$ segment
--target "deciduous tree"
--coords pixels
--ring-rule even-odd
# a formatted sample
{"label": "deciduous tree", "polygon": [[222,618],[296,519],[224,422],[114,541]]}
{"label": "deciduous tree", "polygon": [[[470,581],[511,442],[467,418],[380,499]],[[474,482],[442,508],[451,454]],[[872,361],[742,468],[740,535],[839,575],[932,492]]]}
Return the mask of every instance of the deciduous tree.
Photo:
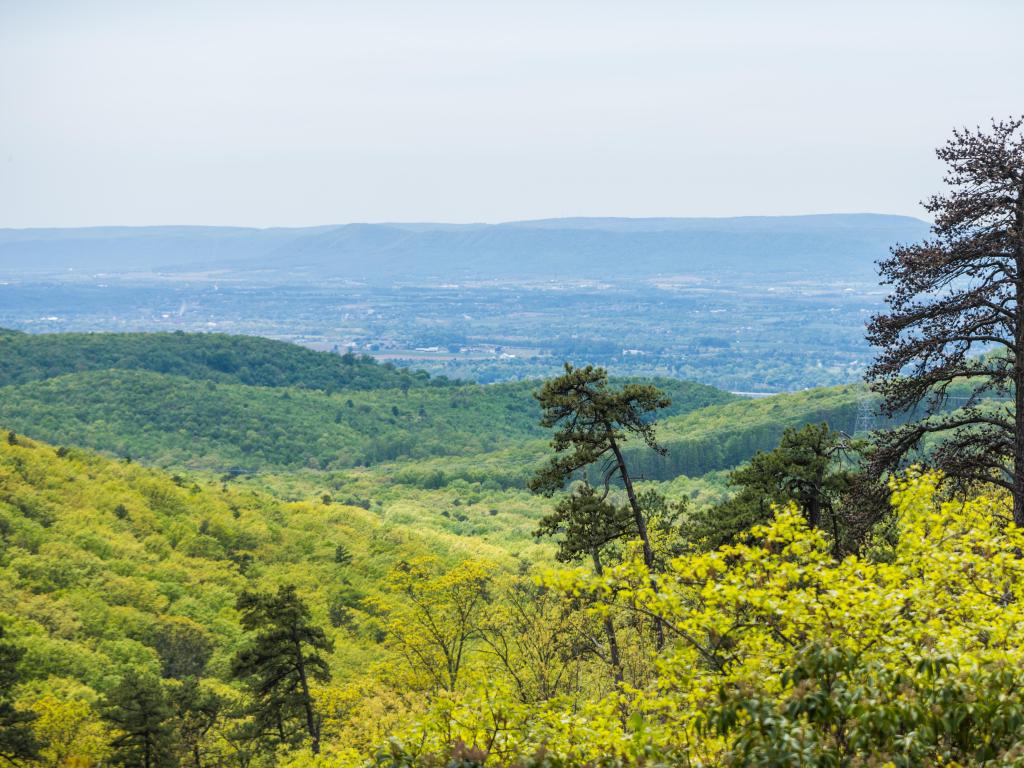
{"label": "deciduous tree", "polygon": [[499,662],[512,681],[519,700],[524,703],[535,703],[549,700],[560,694],[578,690],[581,659],[591,652],[587,628],[588,621],[566,596],[537,584],[533,578],[519,576],[506,579],[500,586],[500,596],[494,609],[488,612],[482,637],[487,649]]}
{"label": "deciduous tree", "polygon": [[457,687],[463,667],[473,644],[481,638],[485,622],[487,606],[491,599],[491,565],[478,560],[465,560],[449,570],[441,570],[435,557],[424,557],[400,563],[389,576],[389,584],[395,596],[383,606],[389,613],[389,635],[393,644],[413,671],[437,690],[454,691]]}
{"label": "deciduous tree", "polygon": [[66,688],[43,694],[31,702],[31,709],[37,716],[32,728],[43,744],[39,754],[39,763],[47,768],[90,768],[104,764],[107,755],[109,738],[106,729],[97,712],[81,694],[90,690],[81,685],[80,690],[71,691]]}

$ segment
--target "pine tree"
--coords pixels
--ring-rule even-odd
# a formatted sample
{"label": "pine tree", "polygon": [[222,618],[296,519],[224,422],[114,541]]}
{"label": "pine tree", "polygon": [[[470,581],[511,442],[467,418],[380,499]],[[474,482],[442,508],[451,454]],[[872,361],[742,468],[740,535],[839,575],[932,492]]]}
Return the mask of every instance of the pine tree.
{"label": "pine tree", "polygon": [[[644,562],[653,574],[655,558],[645,517],[633,485],[633,480],[623,453],[623,445],[630,437],[639,437],[649,448],[662,455],[666,452],[656,441],[651,414],[670,405],[672,401],[662,392],[652,385],[628,384],[619,389],[610,387],[605,369],[592,367],[576,368],[566,362],[563,375],[547,381],[535,396],[542,408],[541,426],[556,429],[551,444],[556,454],[545,467],[536,472],[530,483],[531,490],[549,496],[562,489],[573,476],[598,463],[605,488],[616,478],[624,485],[636,532],[642,543]],[[659,649],[664,641],[663,630],[659,621],[656,626]]]}
{"label": "pine tree", "polygon": [[275,594],[246,592],[239,596],[236,607],[241,612],[243,629],[257,633],[250,645],[237,653],[232,664],[232,675],[249,683],[255,699],[253,710],[258,732],[281,743],[293,745],[301,741],[303,731],[309,739],[312,754],[320,752],[320,721],[310,689],[310,681],[328,682],[330,678],[329,667],[322,653],[331,652],[332,645],[322,629],[313,625],[308,608],[297,595],[294,585],[281,586]]}
{"label": "pine tree", "polygon": [[126,768],[171,768],[177,765],[175,754],[176,748],[173,729],[171,721],[173,713],[163,686],[157,677],[130,669],[118,684],[107,696],[102,709],[103,717],[114,730],[115,735],[111,743],[113,762]]}
{"label": "pine tree", "polygon": [[25,761],[37,758],[40,746],[33,732],[31,722],[37,718],[33,713],[22,711],[16,708],[12,699],[12,692],[20,679],[18,664],[24,654],[23,649],[11,643],[4,641],[4,630],[0,626],[0,761],[16,766]]}
{"label": "pine tree", "polygon": [[353,557],[350,551],[345,544],[340,543],[336,546],[334,558],[336,563],[343,566],[346,566],[352,563]]}
{"label": "pine tree", "polygon": [[736,494],[726,501],[691,516],[685,525],[685,536],[703,548],[712,549],[734,542],[752,526],[768,522],[773,516],[775,506],[794,502],[803,513],[810,527],[831,529],[837,548],[840,540],[839,502],[852,487],[854,476],[852,471],[841,466],[839,460],[848,443],[843,436],[824,424],[785,429],[779,445],[771,451],[757,453],[750,462],[729,473],[729,484],[737,489]]}
{"label": "pine tree", "polygon": [[[892,286],[888,313],[875,316],[868,327],[868,340],[882,351],[867,375],[883,398],[883,412],[890,416],[912,412],[916,417],[909,423],[879,434],[872,464],[879,476],[897,468],[927,437],[936,441],[928,460],[960,483],[995,483],[1012,495],[1014,522],[1024,527],[1024,117],[992,124],[990,131],[957,130],[936,155],[947,164],[947,193],[932,197],[924,206],[934,218],[933,239],[917,244],[898,247],[879,265],[884,282]],[[966,396],[961,407],[951,410],[946,407],[951,387]]]}
{"label": "pine tree", "polygon": [[[573,562],[585,557],[599,557],[601,549],[612,542],[632,534],[634,522],[629,509],[615,506],[602,497],[588,484],[584,483],[573,490],[571,494],[559,500],[553,512],[540,520],[535,536],[559,536],[556,557],[560,562]],[[595,561],[595,568],[600,574],[601,566]]]}
{"label": "pine tree", "polygon": [[556,429],[551,445],[557,455],[532,478],[530,490],[549,496],[561,489],[577,472],[600,462],[605,487],[617,477],[625,488],[637,533],[642,541],[645,563],[653,568],[654,556],[643,513],[636,495],[622,446],[631,437],[638,437],[659,455],[667,452],[657,442],[649,414],[668,407],[672,401],[654,386],[630,384],[618,389],[610,388],[605,370],[591,366],[576,368],[566,362],[564,374],[546,382],[535,396],[542,407],[541,426]]}

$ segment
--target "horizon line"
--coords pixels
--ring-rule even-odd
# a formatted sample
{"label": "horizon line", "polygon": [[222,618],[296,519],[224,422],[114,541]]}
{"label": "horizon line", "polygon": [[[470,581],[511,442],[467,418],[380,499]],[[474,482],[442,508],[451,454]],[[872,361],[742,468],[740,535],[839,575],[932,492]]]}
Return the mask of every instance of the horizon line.
{"label": "horizon line", "polygon": [[231,229],[257,231],[326,229],[354,226],[411,227],[422,226],[486,227],[563,222],[633,221],[638,222],[675,221],[730,221],[764,219],[797,219],[847,217],[875,217],[913,219],[926,224],[930,223],[927,219],[909,214],[891,213],[872,211],[835,211],[828,212],[785,214],[751,214],[712,216],[629,216],[607,215],[576,215],[491,221],[401,220],[355,221],[300,225],[191,224],[185,223],[60,225],[50,226],[1,226],[0,232],[19,232],[69,230],[149,229]]}

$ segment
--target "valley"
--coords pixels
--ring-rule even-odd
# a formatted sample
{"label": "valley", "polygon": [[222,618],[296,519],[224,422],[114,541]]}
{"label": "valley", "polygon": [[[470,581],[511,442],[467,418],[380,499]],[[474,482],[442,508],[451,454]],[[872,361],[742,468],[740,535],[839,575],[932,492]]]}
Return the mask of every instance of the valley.
{"label": "valley", "polygon": [[0,326],[34,332],[103,331],[212,331],[279,338],[320,350],[361,353],[440,375],[483,383],[537,378],[557,372],[564,360],[585,359],[616,374],[682,378],[733,391],[771,393],[860,381],[871,354],[862,333],[869,316],[883,305],[873,265],[895,241],[917,238],[927,229],[922,221],[905,217],[863,215],[721,219],[572,219],[492,225],[353,225],[302,230],[241,230],[209,228],[99,228],[84,230],[0,230]]}

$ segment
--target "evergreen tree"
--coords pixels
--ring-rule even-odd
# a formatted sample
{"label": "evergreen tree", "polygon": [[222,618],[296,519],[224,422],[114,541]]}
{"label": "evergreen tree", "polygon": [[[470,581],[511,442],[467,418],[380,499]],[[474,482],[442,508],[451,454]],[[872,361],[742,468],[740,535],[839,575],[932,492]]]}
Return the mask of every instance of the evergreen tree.
{"label": "evergreen tree", "polygon": [[557,455],[533,477],[530,483],[531,490],[549,496],[561,489],[570,478],[581,470],[600,462],[605,488],[617,477],[625,488],[637,533],[642,541],[645,563],[651,568],[654,558],[646,523],[621,446],[631,437],[639,437],[648,447],[661,454],[667,452],[656,441],[653,424],[648,414],[668,407],[672,401],[652,385],[629,384],[619,389],[610,388],[605,370],[591,366],[576,368],[566,362],[564,374],[546,382],[535,396],[542,407],[541,426],[556,429],[551,445]]}
{"label": "evergreen tree", "polygon": [[329,667],[323,653],[332,651],[332,645],[322,629],[313,625],[308,608],[297,595],[294,585],[280,586],[276,594],[245,592],[239,596],[236,607],[241,612],[243,629],[257,633],[251,644],[237,653],[232,664],[232,675],[248,682],[256,699],[253,712],[259,734],[286,744],[295,744],[301,740],[303,731],[309,739],[312,754],[320,752],[320,721],[310,689],[310,681],[328,682],[330,678]]}
{"label": "evergreen tree", "polygon": [[583,557],[595,559],[595,571],[601,573],[601,567],[599,561],[601,549],[611,542],[632,534],[634,530],[634,523],[630,509],[615,506],[602,497],[588,484],[584,483],[573,490],[571,494],[559,500],[554,511],[539,521],[535,536],[559,536],[556,559],[565,563],[577,561]]}
{"label": "evergreen tree", "polygon": [[120,682],[107,696],[103,708],[103,717],[116,733],[111,743],[113,762],[126,768],[170,768],[177,765],[175,754],[176,748],[171,720],[173,715],[165,690],[157,677],[130,668]]}
{"label": "evergreen tree", "polygon": [[343,566],[351,565],[353,557],[350,551],[345,544],[340,543],[336,546],[334,558],[336,563]]}
{"label": "evergreen tree", "polygon": [[[619,389],[610,387],[605,369],[592,367],[576,368],[566,362],[563,375],[547,381],[535,396],[542,408],[541,426],[556,429],[551,445],[557,455],[529,481],[531,490],[550,496],[564,487],[565,483],[582,470],[598,464],[605,489],[617,477],[625,489],[636,532],[642,543],[645,564],[653,573],[655,562],[654,553],[644,514],[635,491],[622,446],[630,437],[638,437],[650,448],[661,455],[667,452],[656,441],[651,413],[670,406],[671,402],[663,392],[651,385],[628,384]],[[660,622],[656,624],[659,649],[663,643],[663,631]]]}
{"label": "evergreen tree", "polygon": [[[938,441],[928,459],[949,477],[964,483],[995,483],[1012,495],[1014,522],[1024,527],[1024,117],[992,124],[991,130],[958,130],[936,155],[947,164],[948,193],[934,196],[924,206],[934,218],[933,239],[917,244],[898,247],[879,265],[884,282],[892,286],[888,313],[873,317],[867,339],[882,351],[867,375],[883,398],[883,411],[888,415],[907,413],[922,414],[913,421],[879,434],[872,464],[880,476],[896,468],[931,435]],[[951,386],[967,396],[962,407],[951,410],[945,407]]]}
{"label": "evergreen tree", "polygon": [[162,676],[177,679],[202,676],[214,649],[214,641],[204,627],[186,618],[177,616],[166,616],[159,619],[154,634],[153,645],[161,659]]}
{"label": "evergreen tree", "polygon": [[813,528],[830,527],[838,548],[840,539],[839,502],[851,488],[854,476],[852,471],[841,466],[839,460],[847,442],[843,435],[823,424],[807,425],[799,429],[787,427],[778,446],[771,451],[757,453],[749,463],[731,472],[728,482],[739,490],[730,499],[694,515],[685,524],[686,537],[703,548],[712,549],[734,542],[750,527],[767,522],[773,517],[773,506],[794,502]]}
{"label": "evergreen tree", "polygon": [[13,691],[20,678],[17,665],[24,654],[23,649],[11,643],[4,641],[4,630],[0,626],[0,761],[13,765],[37,758],[40,746],[34,734],[30,723],[37,718],[33,713],[22,711],[16,708],[12,699]]}

